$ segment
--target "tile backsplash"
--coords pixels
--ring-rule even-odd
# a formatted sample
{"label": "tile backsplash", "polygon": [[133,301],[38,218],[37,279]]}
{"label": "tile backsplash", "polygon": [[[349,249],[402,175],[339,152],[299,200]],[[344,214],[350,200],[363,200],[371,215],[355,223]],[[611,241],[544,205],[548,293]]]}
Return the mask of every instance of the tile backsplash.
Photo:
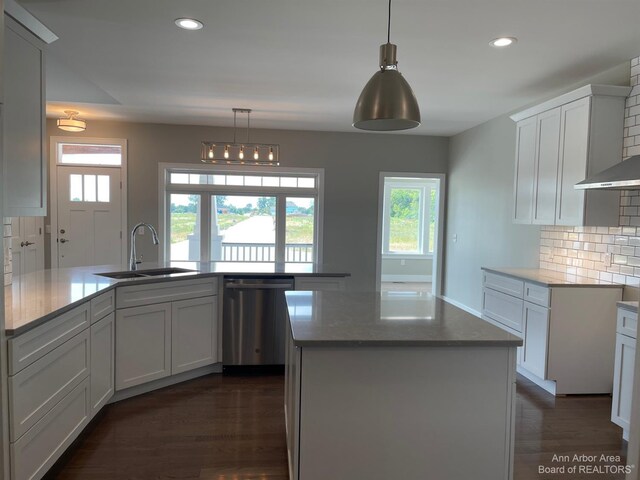
{"label": "tile backsplash", "polygon": [[12,231],[11,218],[7,217],[3,217],[3,232],[4,266],[4,286],[8,285],[12,283],[12,260],[11,243]]}
{"label": "tile backsplash", "polygon": [[[540,268],[550,269],[556,271],[634,286],[640,286],[640,190],[621,191],[619,227],[574,227],[546,226],[541,228],[540,253]],[[624,128],[623,159],[640,154],[640,57],[631,59],[631,85],[633,89],[626,102]]]}

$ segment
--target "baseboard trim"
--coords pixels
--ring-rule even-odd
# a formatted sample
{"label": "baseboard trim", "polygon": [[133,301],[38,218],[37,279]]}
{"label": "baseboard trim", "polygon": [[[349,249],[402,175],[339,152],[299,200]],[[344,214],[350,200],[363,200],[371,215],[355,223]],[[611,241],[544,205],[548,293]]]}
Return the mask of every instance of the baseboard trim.
{"label": "baseboard trim", "polygon": [[115,393],[108,403],[111,404],[129,398],[190,380],[213,373],[222,373],[222,363],[218,363],[209,365],[190,371],[167,377],[154,381],[122,390]]}
{"label": "baseboard trim", "polygon": [[450,298],[450,297],[445,296],[440,297],[446,301],[446,302],[451,304],[473,315],[481,318],[482,316],[481,312],[480,312],[469,307],[462,303]]}
{"label": "baseboard trim", "polygon": [[381,282],[432,282],[432,275],[381,275]]}

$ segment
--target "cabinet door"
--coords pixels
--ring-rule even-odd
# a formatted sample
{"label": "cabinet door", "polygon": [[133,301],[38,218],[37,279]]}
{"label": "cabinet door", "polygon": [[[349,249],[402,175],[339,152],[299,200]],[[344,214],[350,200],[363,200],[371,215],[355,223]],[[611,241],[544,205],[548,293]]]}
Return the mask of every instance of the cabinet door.
{"label": "cabinet door", "polygon": [[90,384],[91,406],[91,416],[95,415],[109,400],[113,396],[115,389],[115,314],[111,313],[106,317],[91,326],[91,379]]}
{"label": "cabinet door", "polygon": [[617,334],[616,339],[614,378],[611,418],[612,422],[627,430],[629,429],[633,384],[636,340],[625,335]]}
{"label": "cabinet door", "polygon": [[4,85],[4,98],[5,102],[4,115],[4,216],[46,216],[46,168],[44,150],[45,117],[44,64],[43,43],[11,19],[5,16]]}
{"label": "cabinet door", "polygon": [[556,198],[556,190],[560,141],[560,123],[561,109],[559,107],[537,115],[536,158],[534,205],[532,224],[553,225],[555,220]]}
{"label": "cabinet door", "polygon": [[514,223],[518,223],[531,224],[533,216],[533,209],[535,178],[536,142],[537,119],[535,116],[521,121],[517,123],[516,150],[516,162],[514,176]]}
{"label": "cabinet door", "polygon": [[549,320],[549,309],[532,304],[528,302],[524,302],[524,319],[523,324],[524,344],[522,350],[521,366],[542,379],[546,379],[547,365],[547,355]]}
{"label": "cabinet door", "polygon": [[560,160],[558,174],[556,217],[556,225],[583,226],[585,209],[585,190],[574,190],[575,184],[585,179],[587,172],[587,166],[589,135],[589,125],[591,98],[587,97],[573,102],[563,106],[561,113],[561,139]]}
{"label": "cabinet door", "polygon": [[172,302],[172,374],[176,374],[214,363],[218,360],[218,305],[216,296]]}
{"label": "cabinet door", "polygon": [[171,375],[171,303],[165,303],[118,310],[116,314],[116,387],[117,391],[165,377]]}

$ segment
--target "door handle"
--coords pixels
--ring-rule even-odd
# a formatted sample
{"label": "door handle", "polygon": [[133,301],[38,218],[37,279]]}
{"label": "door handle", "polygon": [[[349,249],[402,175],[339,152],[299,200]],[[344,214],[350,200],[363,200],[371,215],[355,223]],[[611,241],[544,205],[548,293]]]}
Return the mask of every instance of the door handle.
{"label": "door handle", "polygon": [[23,246],[29,246],[35,244],[35,242],[33,242],[25,241]]}
{"label": "door handle", "polygon": [[25,241],[21,242],[20,246],[23,247],[25,246],[25,242],[23,242]]}
{"label": "door handle", "polygon": [[58,241],[60,241],[60,243],[65,243],[69,242],[69,240],[62,238]]}

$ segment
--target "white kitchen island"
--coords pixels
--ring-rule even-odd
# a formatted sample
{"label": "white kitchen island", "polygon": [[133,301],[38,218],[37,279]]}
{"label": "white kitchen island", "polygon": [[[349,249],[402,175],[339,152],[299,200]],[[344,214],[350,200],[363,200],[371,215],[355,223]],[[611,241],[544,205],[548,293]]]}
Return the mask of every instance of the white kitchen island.
{"label": "white kitchen island", "polygon": [[512,478],[516,347],[521,345],[521,340],[431,295],[406,293],[286,292],[291,330],[287,350],[285,403],[290,480],[387,480],[391,478],[453,480],[495,480]]}

